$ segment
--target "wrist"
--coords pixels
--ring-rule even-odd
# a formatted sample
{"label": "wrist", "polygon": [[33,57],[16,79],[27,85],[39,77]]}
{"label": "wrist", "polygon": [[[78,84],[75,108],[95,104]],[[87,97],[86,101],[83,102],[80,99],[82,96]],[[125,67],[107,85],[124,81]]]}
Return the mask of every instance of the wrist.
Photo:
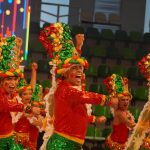
{"label": "wrist", "polygon": [[27,113],[31,113],[32,110],[31,105],[27,105],[25,106],[24,107],[24,112]]}
{"label": "wrist", "polygon": [[96,119],[97,123],[100,123],[101,121],[101,117],[97,117]]}

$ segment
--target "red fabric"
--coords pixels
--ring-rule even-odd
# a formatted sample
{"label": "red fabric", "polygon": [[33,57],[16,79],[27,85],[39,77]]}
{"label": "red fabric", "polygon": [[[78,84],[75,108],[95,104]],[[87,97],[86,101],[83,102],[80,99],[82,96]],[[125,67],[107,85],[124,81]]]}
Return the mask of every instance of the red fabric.
{"label": "red fabric", "polygon": [[0,89],[0,135],[5,135],[11,133],[13,131],[13,127],[12,120],[10,113],[11,112],[23,111],[24,106],[22,106],[24,105],[17,102],[13,102],[13,103],[9,101],[7,95],[8,95],[1,87]]}
{"label": "red fabric", "polygon": [[19,133],[25,133],[29,132],[29,129],[30,125],[29,120],[25,117],[23,117],[25,116],[21,117],[17,123],[15,125],[14,130]]}
{"label": "red fabric", "polygon": [[36,150],[37,146],[37,142],[39,134],[39,131],[37,127],[33,125],[30,124],[29,133],[29,145],[31,150]]}
{"label": "red fabric", "polygon": [[29,144],[25,145],[22,143],[25,147],[26,148],[30,148],[30,150],[36,150],[38,137],[39,135],[39,131],[37,127],[31,124],[30,124],[29,120],[25,117],[23,115],[23,118],[22,116],[16,124],[15,127],[15,131],[21,133],[29,133],[29,141],[26,142]]}
{"label": "red fabric", "polygon": [[63,81],[59,84],[54,96],[55,102],[55,111],[54,109],[55,115],[54,126],[55,130],[64,134],[66,134],[70,136],[75,137],[82,139],[86,138],[85,137],[88,120],[87,111],[85,105],[85,103],[97,104],[101,104],[102,95],[90,92],[80,91],[70,86],[73,86],[69,83],[65,81]]}
{"label": "red fabric", "polygon": [[111,140],[115,141],[113,142],[119,142],[117,143],[123,144],[127,141],[129,132],[129,130],[125,124],[120,124],[116,125],[113,125],[113,130],[111,136]]}

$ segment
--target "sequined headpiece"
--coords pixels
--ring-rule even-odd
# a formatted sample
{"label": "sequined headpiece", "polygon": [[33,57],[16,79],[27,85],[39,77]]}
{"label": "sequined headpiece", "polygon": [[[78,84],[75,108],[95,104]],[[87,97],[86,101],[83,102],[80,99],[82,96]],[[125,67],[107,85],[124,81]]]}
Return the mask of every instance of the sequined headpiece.
{"label": "sequined headpiece", "polygon": [[32,87],[28,84],[27,83],[25,79],[23,78],[24,79],[20,79],[20,80],[17,87],[17,91],[20,93],[21,93],[26,90],[32,90]]}
{"label": "sequined headpiece", "polygon": [[138,62],[138,66],[141,72],[147,80],[150,80],[150,53],[144,57]]}
{"label": "sequined headpiece", "polygon": [[[36,106],[43,108],[45,107],[45,102],[43,102],[42,97],[42,86],[38,84],[37,83],[33,93],[30,101],[31,105]],[[17,89],[18,93],[21,93],[27,90],[32,90],[32,89],[31,85],[27,83],[25,79],[20,79],[19,83],[18,84]]]}
{"label": "sequined headpiece", "polygon": [[23,75],[20,69],[19,68],[20,64],[22,61],[22,59],[20,57],[20,50],[22,43],[22,39],[14,36],[10,37],[6,37],[8,38],[2,37],[0,37],[0,77],[17,76],[18,76],[22,77]]}
{"label": "sequined headpiece", "polygon": [[43,90],[43,87],[40,85],[38,84],[37,83],[33,93],[31,100],[32,101],[30,101],[32,106],[36,106],[41,108],[45,108],[45,100],[44,102],[42,96],[43,92],[42,94]]}
{"label": "sequined headpiece", "polygon": [[112,74],[112,75],[103,80],[104,83],[110,95],[120,97],[124,96],[128,96],[132,97],[129,91],[128,90],[128,79],[124,77],[122,77],[116,74]]}
{"label": "sequined headpiece", "polygon": [[39,38],[46,50],[52,60],[52,64],[56,64],[56,77],[61,77],[61,76],[66,70],[66,69],[70,67],[74,64],[81,64],[85,69],[88,68],[88,63],[86,59],[82,57],[80,57],[80,55],[74,45],[72,40],[70,28],[67,24],[61,23],[60,22],[49,25],[51,26],[45,27],[43,31],[41,31]]}

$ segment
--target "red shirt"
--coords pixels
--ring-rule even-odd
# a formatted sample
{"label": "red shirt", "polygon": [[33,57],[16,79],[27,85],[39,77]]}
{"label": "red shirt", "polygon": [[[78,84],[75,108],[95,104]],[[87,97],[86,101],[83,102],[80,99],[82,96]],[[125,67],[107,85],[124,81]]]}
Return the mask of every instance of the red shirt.
{"label": "red shirt", "polygon": [[[83,140],[85,137],[87,126],[88,120],[87,111],[85,105],[85,103],[96,104],[105,104],[106,98],[104,95],[99,94],[90,92],[80,91],[70,86],[73,86],[69,83],[65,81],[63,81],[59,83],[58,88],[57,87],[54,97],[55,104],[54,102],[55,107],[54,114],[55,112],[54,128],[56,131],[73,137],[78,138]],[[103,98],[103,102],[102,100]]]}
{"label": "red shirt", "polygon": [[0,135],[6,135],[12,132],[13,130],[12,118],[10,114],[10,112],[12,112],[23,111],[24,105],[17,102],[12,102],[8,100],[8,93],[6,93],[1,87],[0,90]]}

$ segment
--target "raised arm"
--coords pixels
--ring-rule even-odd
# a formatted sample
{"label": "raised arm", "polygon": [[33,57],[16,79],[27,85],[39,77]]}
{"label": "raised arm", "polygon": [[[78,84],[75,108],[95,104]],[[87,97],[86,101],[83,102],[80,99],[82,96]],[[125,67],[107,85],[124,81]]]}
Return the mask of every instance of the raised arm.
{"label": "raised arm", "polygon": [[38,66],[37,63],[33,62],[35,63],[32,63],[31,70],[31,79],[30,84],[33,90],[35,90],[36,83],[37,77],[37,70]]}
{"label": "raised arm", "polygon": [[24,105],[17,102],[18,101],[15,102],[9,101],[7,97],[7,96],[0,94],[0,112],[16,112],[20,111],[20,112],[24,110]]}
{"label": "raised arm", "polygon": [[81,54],[81,50],[84,42],[84,34],[78,34],[75,36],[76,42],[76,48],[79,54]]}

